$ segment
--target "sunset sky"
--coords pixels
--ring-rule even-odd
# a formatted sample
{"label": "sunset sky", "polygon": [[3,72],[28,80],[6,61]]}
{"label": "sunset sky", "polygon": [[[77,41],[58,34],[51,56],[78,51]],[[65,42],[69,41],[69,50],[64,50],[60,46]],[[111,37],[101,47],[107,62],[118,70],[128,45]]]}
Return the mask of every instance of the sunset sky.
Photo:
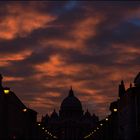
{"label": "sunset sky", "polygon": [[127,88],[128,88],[130,82],[132,82],[136,75],[140,70],[140,2],[87,2],[81,1],[45,2],[0,2],[0,72],[4,77],[3,85],[10,87],[26,106],[36,110],[39,114],[39,116],[52,112],[55,107],[58,112],[62,100],[66,97],[71,86],[72,86],[76,96],[82,101],[83,108],[84,110],[89,109],[91,113],[96,113],[101,118],[109,114],[109,106],[111,102],[116,100],[118,95],[118,85],[123,78]]}

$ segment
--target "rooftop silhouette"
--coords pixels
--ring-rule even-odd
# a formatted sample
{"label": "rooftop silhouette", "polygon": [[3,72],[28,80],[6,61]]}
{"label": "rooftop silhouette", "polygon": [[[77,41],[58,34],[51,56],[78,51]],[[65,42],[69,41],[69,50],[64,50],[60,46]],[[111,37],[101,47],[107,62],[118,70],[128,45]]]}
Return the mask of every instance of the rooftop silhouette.
{"label": "rooftop silhouette", "polygon": [[15,94],[10,88],[2,86],[2,81],[3,77],[0,74],[0,115],[1,113],[0,122],[0,129],[1,133],[0,135],[0,139],[5,140],[15,140],[13,139],[22,140],[27,140],[31,139],[36,140],[43,140],[47,139],[50,140],[54,139],[63,140],[82,140],[86,139],[97,140],[131,140],[135,139],[140,138],[140,109],[139,111],[140,105],[140,93],[139,95],[140,89],[140,72],[134,80],[134,86],[130,83],[130,87],[126,90],[124,81],[122,80],[118,88],[118,94],[119,98],[111,103],[109,108],[110,114],[100,121],[93,111],[93,116],[87,109],[84,113],[81,102],[76,95],[71,87],[68,93],[68,96],[64,98],[61,104],[60,109],[58,114],[54,108],[51,115],[45,114],[47,115],[43,116],[40,122],[37,122],[37,112],[27,107],[22,102]]}

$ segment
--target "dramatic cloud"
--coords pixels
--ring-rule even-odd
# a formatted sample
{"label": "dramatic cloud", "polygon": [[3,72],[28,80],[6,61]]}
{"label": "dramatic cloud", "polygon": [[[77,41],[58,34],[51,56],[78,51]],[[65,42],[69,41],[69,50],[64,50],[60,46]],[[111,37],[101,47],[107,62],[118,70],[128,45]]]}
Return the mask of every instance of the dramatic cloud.
{"label": "dramatic cloud", "polygon": [[72,85],[76,95],[82,102],[84,110],[89,109],[91,113],[95,113],[102,118],[109,114],[109,106],[111,102],[117,99],[118,93],[118,85],[123,78],[127,88],[139,71],[140,57],[140,42],[139,38],[140,34],[140,2],[89,2],[67,1],[65,2],[0,2],[2,6],[0,8],[0,71],[4,76],[4,86],[9,86],[26,105],[34,109],[39,113],[39,117],[52,112],[55,107],[58,112],[61,103],[68,93],[71,85]]}
{"label": "dramatic cloud", "polygon": [[0,34],[0,38],[3,39],[12,39],[17,37],[18,36],[22,37],[25,36],[30,33],[34,30],[43,27],[47,27],[47,24],[55,19],[55,17],[48,14],[38,13],[40,12],[35,11],[35,9],[30,9],[20,5],[7,5],[7,10],[9,14],[3,18],[0,24],[0,30],[1,30]]}

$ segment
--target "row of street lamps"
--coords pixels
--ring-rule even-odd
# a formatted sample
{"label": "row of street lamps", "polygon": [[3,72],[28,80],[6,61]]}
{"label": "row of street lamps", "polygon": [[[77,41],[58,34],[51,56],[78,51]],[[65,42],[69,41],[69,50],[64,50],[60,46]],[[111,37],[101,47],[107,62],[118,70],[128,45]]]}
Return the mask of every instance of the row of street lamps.
{"label": "row of street lamps", "polygon": [[[92,135],[93,137],[93,133],[94,135],[99,129],[99,128],[103,126],[103,123],[100,123],[100,126],[97,126],[96,129],[95,129],[83,138],[85,139],[90,138]],[[116,107],[115,109],[114,107],[113,112],[117,112],[118,111]],[[107,118],[105,118],[106,123],[109,119],[108,116]]]}
{"label": "row of street lamps", "polygon": [[56,136],[51,133],[46,129],[44,129],[46,128],[40,125],[42,124],[38,123],[38,126],[41,127],[42,130],[44,130],[44,134],[45,133],[50,136],[54,139],[58,139]]}
{"label": "row of street lamps", "polygon": [[[103,123],[99,123],[101,124],[95,128],[97,129],[95,129],[83,138],[86,139],[92,136],[93,136],[93,134],[97,132],[100,128],[101,127],[103,126]],[[106,118],[105,121],[108,121],[110,119]]]}

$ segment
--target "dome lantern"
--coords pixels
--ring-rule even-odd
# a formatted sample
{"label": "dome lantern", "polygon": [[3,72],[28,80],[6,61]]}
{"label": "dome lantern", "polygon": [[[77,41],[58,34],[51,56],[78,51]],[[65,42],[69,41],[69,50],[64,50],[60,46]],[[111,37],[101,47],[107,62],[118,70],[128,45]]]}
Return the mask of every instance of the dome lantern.
{"label": "dome lantern", "polygon": [[73,90],[71,85],[71,88],[69,92],[69,97],[75,96],[74,95]]}

